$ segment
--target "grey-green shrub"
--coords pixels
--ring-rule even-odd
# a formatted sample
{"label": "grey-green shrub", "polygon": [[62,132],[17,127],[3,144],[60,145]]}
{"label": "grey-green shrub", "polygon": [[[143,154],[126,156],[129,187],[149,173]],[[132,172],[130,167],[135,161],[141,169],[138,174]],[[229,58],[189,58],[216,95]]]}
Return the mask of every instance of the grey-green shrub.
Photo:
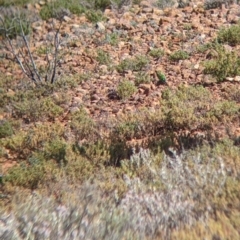
{"label": "grey-green shrub", "polygon": [[117,92],[118,96],[122,99],[126,99],[130,97],[131,95],[135,93],[137,89],[133,83],[131,81],[127,80],[124,80],[120,82],[117,88]]}

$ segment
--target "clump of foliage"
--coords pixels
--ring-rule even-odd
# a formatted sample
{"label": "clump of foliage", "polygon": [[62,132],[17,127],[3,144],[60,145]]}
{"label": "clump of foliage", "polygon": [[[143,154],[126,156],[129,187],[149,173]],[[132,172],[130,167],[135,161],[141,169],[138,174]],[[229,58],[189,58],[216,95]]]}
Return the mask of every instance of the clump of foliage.
{"label": "clump of foliage", "polygon": [[89,10],[85,12],[87,19],[91,22],[95,23],[103,21],[107,20],[106,19],[101,11],[97,11]]}
{"label": "clump of foliage", "polygon": [[97,55],[96,60],[101,64],[103,64],[108,65],[110,62],[110,57],[109,53],[100,49],[98,50],[97,51]]}
{"label": "clump of foliage", "polygon": [[46,176],[45,174],[46,172],[46,166],[47,164],[42,161],[42,160],[34,156],[27,161],[28,162],[23,162],[19,165],[15,166],[9,170],[8,174],[4,177],[4,182],[8,184],[11,184],[15,186],[19,186],[32,189],[36,189],[41,182],[43,181]]}
{"label": "clump of foliage", "polygon": [[159,0],[155,2],[155,5],[159,8],[163,9],[172,7],[176,2],[173,0]]}
{"label": "clump of foliage", "polygon": [[205,43],[207,44],[202,44],[197,46],[196,51],[198,53],[204,53],[209,50],[212,49],[216,48],[215,47],[215,43]]}
{"label": "clump of foliage", "polygon": [[0,121],[0,138],[4,138],[8,136],[11,136],[13,133],[13,129],[12,125],[9,121],[1,120]]}
{"label": "clump of foliage", "polygon": [[226,50],[224,46],[221,45],[217,45],[214,50],[212,50],[212,59],[203,63],[204,67],[204,73],[206,74],[210,74],[215,77],[219,83],[228,77],[233,77],[239,75],[240,75],[240,58],[236,52],[232,51],[231,52]]}
{"label": "clump of foliage", "polygon": [[137,91],[137,89],[134,84],[134,83],[130,82],[132,81],[126,80],[124,80],[120,82],[117,88],[117,92],[118,96],[122,99],[126,99],[128,98]]}
{"label": "clump of foliage", "polygon": [[173,52],[169,57],[169,58],[171,61],[175,61],[184,60],[189,58],[189,54],[185,51],[181,50],[180,50]]}
{"label": "clump of foliage", "polygon": [[[59,179],[58,183],[49,182],[49,185],[54,192],[55,200],[35,191],[34,196],[29,197],[22,197],[18,194],[13,200],[11,216],[2,211],[2,219],[6,222],[0,230],[0,236],[13,237],[17,239],[20,227],[22,236],[38,237],[40,239],[46,239],[52,236],[72,238],[73,234],[80,239],[100,237],[106,239],[112,238],[121,239],[125,237],[136,239],[156,239],[160,237],[164,239],[174,236],[178,239],[182,238],[184,232],[192,231],[193,236],[199,233],[199,229],[205,229],[205,225],[214,221],[213,229],[208,233],[211,238],[216,234],[222,237],[237,236],[239,217],[236,213],[239,205],[239,179],[236,172],[240,169],[239,149],[228,140],[211,146],[204,145],[193,150],[179,154],[173,151],[172,158],[162,153],[154,154],[148,149],[133,149],[130,159],[122,160],[118,170],[115,174],[121,174],[116,180],[125,186],[125,193],[121,197],[119,192],[106,190],[107,186],[114,180],[108,170],[101,176],[100,181],[86,182],[80,185],[71,186],[66,179]],[[39,159],[35,156],[28,160],[33,164],[38,164]],[[225,208],[226,204],[231,204],[231,210],[226,217]],[[228,231],[217,231],[222,228],[227,227]],[[215,215],[224,216],[224,221]]]}
{"label": "clump of foliage", "polygon": [[40,11],[40,15],[43,20],[46,20],[50,18],[58,18],[62,19],[63,16],[68,15],[69,15],[69,12],[73,14],[77,14],[78,15],[83,13],[84,11],[84,7],[76,0],[67,0],[69,1],[63,0],[59,0],[61,1],[51,1],[47,3],[42,7]]}
{"label": "clump of foliage", "polygon": [[231,26],[227,28],[226,27],[221,29],[220,30],[218,33],[217,39],[219,43],[226,43],[232,46],[234,46],[240,44],[240,23]]}
{"label": "clump of foliage", "polygon": [[174,91],[169,89],[165,90],[162,94],[162,109],[166,127],[171,128],[193,129],[200,128],[206,129],[211,128],[212,124],[218,122],[231,121],[232,118],[237,116],[239,108],[235,102],[229,101],[220,101],[216,102],[211,93],[206,89],[202,87],[188,87],[180,86],[179,89]]}
{"label": "clump of foliage", "polygon": [[71,122],[70,126],[72,130],[74,133],[76,141],[79,141],[84,139],[88,139],[88,141],[92,141],[96,140],[97,133],[98,133],[96,124],[95,123],[86,112],[82,107],[80,110],[72,114],[71,119],[72,119]]}
{"label": "clump of foliage", "polygon": [[149,83],[151,82],[151,78],[149,74],[145,72],[140,71],[142,72],[137,72],[135,79],[135,83],[137,87],[138,85],[142,84]]}
{"label": "clump of foliage", "polygon": [[159,48],[154,48],[149,51],[149,55],[154,58],[159,58],[163,56],[164,54],[164,50],[163,50]]}
{"label": "clump of foliage", "polygon": [[23,101],[14,104],[14,115],[17,117],[23,117],[27,118],[31,121],[36,121],[42,119],[42,120],[47,118],[49,119],[53,119],[58,116],[59,116],[63,113],[63,109],[54,103],[53,99],[49,97],[47,98],[37,99],[33,100],[23,99]]}
{"label": "clump of foliage", "polygon": [[11,6],[15,5],[16,7],[16,5],[19,6],[23,6],[30,2],[32,0],[0,0],[0,6],[8,7]]}
{"label": "clump of foliage", "polygon": [[138,55],[136,57],[132,58],[128,58],[121,61],[117,67],[117,71],[121,73],[122,73],[128,70],[136,71],[140,71],[147,65],[149,61],[147,57],[146,56]]}
{"label": "clump of foliage", "polygon": [[4,11],[2,16],[0,16],[0,37],[1,35],[4,39],[7,38],[13,39],[17,37],[17,36],[21,36],[23,34],[26,36],[30,34],[31,30],[31,27],[30,22],[25,12],[20,10],[16,10],[12,8],[9,8]]}
{"label": "clump of foliage", "polygon": [[118,41],[119,43],[119,34],[118,34],[115,32],[108,34],[105,35],[105,41],[110,44],[114,46],[117,45]]}

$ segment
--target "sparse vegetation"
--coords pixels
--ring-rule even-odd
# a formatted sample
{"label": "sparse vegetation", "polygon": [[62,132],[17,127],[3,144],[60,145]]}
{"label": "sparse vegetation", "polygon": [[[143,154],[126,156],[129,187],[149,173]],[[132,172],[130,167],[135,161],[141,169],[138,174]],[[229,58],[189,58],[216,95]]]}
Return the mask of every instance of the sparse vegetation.
{"label": "sparse vegetation", "polygon": [[108,65],[110,62],[110,57],[108,53],[100,49],[100,50],[97,51],[97,55],[96,60],[100,63],[98,64],[103,64]]}
{"label": "sparse vegetation", "polygon": [[100,22],[106,20],[102,12],[101,11],[97,11],[90,10],[86,11],[86,13],[85,13],[88,20],[91,22],[95,23]]}
{"label": "sparse vegetation", "polygon": [[148,73],[142,72],[138,72],[136,75],[135,82],[136,86],[141,85],[139,84],[149,83],[151,82],[151,78]]}
{"label": "sparse vegetation", "polygon": [[185,51],[181,50],[180,50],[173,52],[169,57],[169,58],[171,61],[175,61],[184,60],[189,58],[189,54]]}
{"label": "sparse vegetation", "polygon": [[206,61],[204,64],[204,73],[206,74],[210,74],[216,77],[217,81],[220,82],[226,79],[226,77],[233,77],[239,75],[240,75],[240,58],[236,52],[226,50],[224,46],[218,44],[212,52],[212,60]]}
{"label": "sparse vegetation", "polygon": [[132,94],[136,92],[137,89],[136,88],[132,82],[128,80],[124,80],[120,82],[117,88],[117,92],[119,97],[124,100],[125,99],[129,98]]}
{"label": "sparse vegetation", "polygon": [[131,59],[129,58],[125,59],[122,61],[120,63],[117,67],[117,71],[121,73],[122,73],[128,70],[136,71],[140,71],[147,65],[149,61],[148,61],[147,57],[139,55]]}
{"label": "sparse vegetation", "polygon": [[232,46],[239,45],[240,43],[240,22],[239,24],[233,25],[227,28],[226,27],[221,29],[220,30],[218,33],[217,39],[219,43],[226,43]]}
{"label": "sparse vegetation", "polygon": [[150,50],[149,55],[155,58],[159,58],[163,56],[164,55],[164,51],[162,49],[156,48],[154,48]]}
{"label": "sparse vegetation", "polygon": [[84,7],[76,0],[67,0],[69,1],[63,0],[59,0],[61,1],[50,1],[48,2],[44,5],[43,6],[40,11],[40,15],[43,20],[47,20],[50,18],[54,17],[58,19],[62,19],[63,17],[72,13],[72,14],[76,14],[79,15],[84,12]]}
{"label": "sparse vegetation", "polygon": [[[240,70],[238,34],[238,24],[217,30],[222,18],[225,26],[235,21],[235,10],[229,4],[226,17],[223,9],[207,10],[202,6],[184,8],[189,1],[177,1],[178,8],[162,10],[139,6],[140,1],[96,0],[83,1],[73,0],[48,1],[0,0],[1,9],[0,52],[0,239],[12,240],[31,239],[143,239],[213,239],[239,239],[240,213],[240,147],[239,125],[240,121]],[[156,1],[160,7],[170,7],[175,1]],[[54,76],[48,66],[56,61],[57,68]],[[201,21],[197,24],[192,17],[197,17],[196,13],[201,15]],[[204,28],[205,35],[201,31],[201,22],[205,22]]]}
{"label": "sparse vegetation", "polygon": [[20,36],[25,35],[25,36],[29,35],[31,31],[30,22],[26,15],[26,12],[20,10],[8,9],[10,10],[3,11],[3,15],[1,16],[0,17],[0,36],[1,36],[5,39],[7,38],[12,39],[18,37],[16,36]]}

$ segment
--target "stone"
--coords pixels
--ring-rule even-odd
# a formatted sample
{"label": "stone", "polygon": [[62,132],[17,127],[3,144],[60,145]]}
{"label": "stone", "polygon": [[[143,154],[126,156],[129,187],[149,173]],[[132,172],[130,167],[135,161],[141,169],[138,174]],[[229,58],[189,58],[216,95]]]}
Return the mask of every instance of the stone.
{"label": "stone", "polygon": [[240,82],[240,76],[235,76],[234,79],[234,81]]}
{"label": "stone", "polygon": [[105,27],[103,23],[104,22],[97,22],[96,24],[96,28],[101,31],[105,31],[106,28]]}
{"label": "stone", "polygon": [[68,16],[64,16],[63,19],[65,22],[70,22],[72,19]]}

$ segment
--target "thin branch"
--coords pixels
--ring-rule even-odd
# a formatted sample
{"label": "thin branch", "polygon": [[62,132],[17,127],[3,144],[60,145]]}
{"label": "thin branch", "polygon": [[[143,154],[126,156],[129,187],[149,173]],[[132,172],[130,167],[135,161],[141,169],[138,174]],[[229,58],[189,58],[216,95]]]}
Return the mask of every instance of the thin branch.
{"label": "thin branch", "polygon": [[57,66],[58,62],[57,60],[58,56],[59,44],[60,46],[59,37],[59,33],[62,23],[63,22],[61,22],[59,27],[56,32],[54,39],[54,46],[55,50],[54,55],[54,59],[53,70],[51,78],[51,83],[53,83],[55,81],[56,71]]}
{"label": "thin branch", "polygon": [[[42,79],[39,73],[35,64],[35,61],[33,59],[32,53],[31,53],[29,45],[24,32],[22,25],[21,19],[19,19],[20,27],[21,27],[22,37],[27,48],[28,54],[30,58],[32,66],[33,66],[34,73],[35,73],[39,81],[42,82]],[[33,73],[30,75],[34,75]]]}

